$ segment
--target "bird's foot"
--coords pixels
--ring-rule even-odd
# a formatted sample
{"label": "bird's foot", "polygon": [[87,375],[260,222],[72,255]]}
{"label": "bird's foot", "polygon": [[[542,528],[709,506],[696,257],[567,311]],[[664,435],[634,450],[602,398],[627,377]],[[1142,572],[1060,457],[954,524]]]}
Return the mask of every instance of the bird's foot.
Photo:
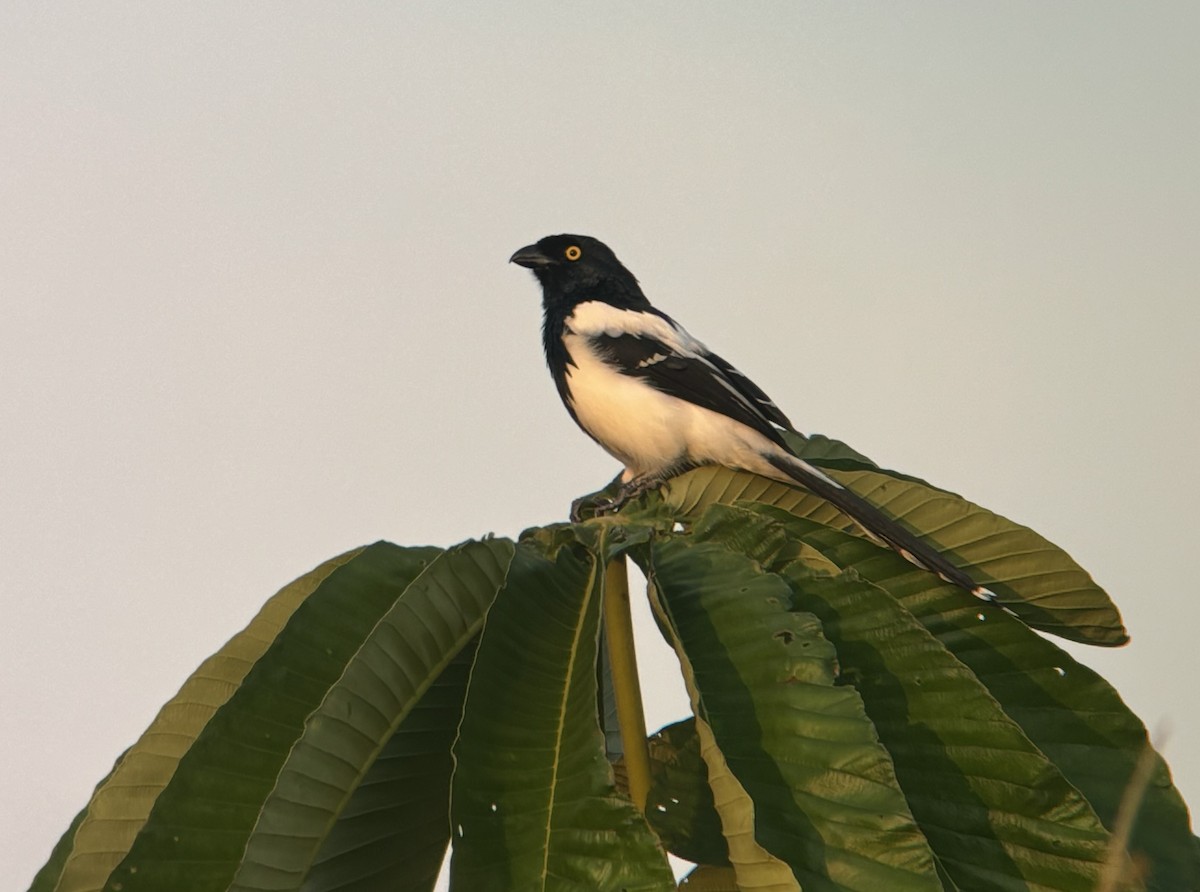
{"label": "bird's foot", "polygon": [[572,523],[578,523],[602,513],[604,508],[611,500],[596,493],[577,498],[572,501],[570,511],[570,519]]}
{"label": "bird's foot", "polygon": [[611,497],[603,495],[603,491],[575,499],[571,504],[570,518],[573,523],[578,523],[591,518],[605,516],[616,513],[628,500],[628,498],[622,498],[620,493]]}
{"label": "bird's foot", "polygon": [[625,504],[660,484],[660,480],[642,478],[623,483],[612,497],[604,495],[608,489],[573,500],[571,508],[571,520],[576,523],[581,522],[588,517],[599,517],[617,513]]}

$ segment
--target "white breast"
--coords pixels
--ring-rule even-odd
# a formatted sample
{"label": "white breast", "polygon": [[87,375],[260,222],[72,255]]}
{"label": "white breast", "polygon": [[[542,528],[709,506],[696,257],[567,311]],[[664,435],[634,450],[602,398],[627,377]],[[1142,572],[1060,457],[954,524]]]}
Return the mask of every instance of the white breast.
{"label": "white breast", "polygon": [[624,480],[665,471],[678,464],[687,455],[686,426],[680,417],[679,402],[651,388],[644,380],[621,374],[595,355],[584,336],[568,332],[563,339],[573,365],[568,365],[567,380],[573,408],[581,426],[626,467]]}

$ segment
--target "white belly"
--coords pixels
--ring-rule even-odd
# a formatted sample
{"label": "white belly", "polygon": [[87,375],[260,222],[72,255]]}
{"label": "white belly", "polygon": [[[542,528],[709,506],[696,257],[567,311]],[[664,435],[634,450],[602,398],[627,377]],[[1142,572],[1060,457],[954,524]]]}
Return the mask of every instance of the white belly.
{"label": "white belly", "polygon": [[581,336],[569,333],[563,339],[574,364],[568,365],[567,376],[574,411],[582,427],[626,467],[625,479],[668,469],[686,457],[686,439],[679,423],[676,401],[646,386],[644,381],[620,373],[596,357]]}
{"label": "white belly", "polygon": [[759,433],[723,415],[656,391],[641,379],[620,373],[594,355],[581,335],[567,333],[563,341],[575,365],[568,365],[567,378],[575,413],[582,427],[627,468],[622,478],[664,475],[682,464],[716,463],[762,473],[769,466],[759,455],[764,450],[772,451],[772,444]]}

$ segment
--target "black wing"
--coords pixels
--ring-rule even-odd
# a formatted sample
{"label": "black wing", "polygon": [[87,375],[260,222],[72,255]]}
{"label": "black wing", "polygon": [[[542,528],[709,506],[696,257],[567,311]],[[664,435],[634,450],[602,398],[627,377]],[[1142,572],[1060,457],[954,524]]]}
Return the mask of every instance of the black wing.
{"label": "black wing", "polygon": [[684,353],[677,347],[652,336],[624,334],[616,335],[600,334],[589,336],[589,344],[600,357],[624,374],[644,379],[663,392],[727,416],[757,431],[785,450],[791,451],[774,425],[793,430],[791,424],[762,390],[728,363],[711,353]]}
{"label": "black wing", "polygon": [[762,414],[771,422],[790,432],[798,433],[790,421],[766,393],[743,373],[716,354],[709,353],[706,358],[716,366],[734,386],[747,398],[752,401]]}

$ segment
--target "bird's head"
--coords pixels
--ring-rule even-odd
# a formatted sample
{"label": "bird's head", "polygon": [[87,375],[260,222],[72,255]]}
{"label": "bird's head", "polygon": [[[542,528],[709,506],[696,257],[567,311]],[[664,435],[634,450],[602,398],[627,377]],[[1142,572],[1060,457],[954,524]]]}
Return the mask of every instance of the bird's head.
{"label": "bird's head", "polygon": [[548,236],[515,252],[509,261],[531,270],[542,285],[545,307],[570,306],[588,300],[602,300],[622,306],[641,307],[647,303],[635,278],[605,244],[589,236],[562,234]]}

